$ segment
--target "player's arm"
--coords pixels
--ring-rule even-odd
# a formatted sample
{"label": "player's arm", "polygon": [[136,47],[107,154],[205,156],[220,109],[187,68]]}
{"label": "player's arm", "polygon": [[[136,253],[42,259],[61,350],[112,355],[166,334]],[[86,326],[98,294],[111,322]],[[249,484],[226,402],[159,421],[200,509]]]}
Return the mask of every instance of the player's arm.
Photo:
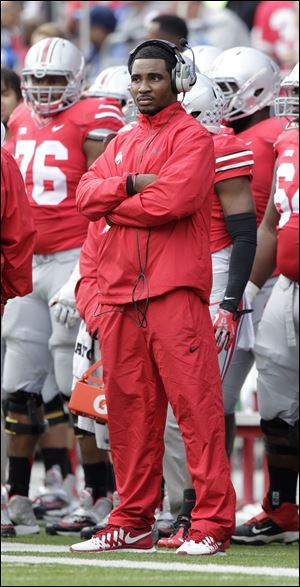
{"label": "player's arm", "polygon": [[280,217],[274,202],[274,195],[276,187],[276,173],[277,169],[275,168],[271,193],[269,199],[265,214],[258,230],[258,238],[257,249],[253,266],[250,277],[250,282],[260,289],[272,274],[276,267],[277,237],[277,227]]}
{"label": "player's arm", "polygon": [[105,150],[106,144],[104,140],[105,136],[101,139],[97,139],[97,140],[92,139],[88,139],[84,142],[83,149],[86,156],[87,168],[89,168],[94,162]]}
{"label": "player's arm", "polygon": [[234,340],[239,319],[242,314],[237,310],[249,278],[256,250],[256,223],[255,204],[253,200],[248,176],[240,176],[218,182],[215,186],[224,214],[224,220],[233,243],[229,267],[229,272],[227,285],[223,299],[213,319],[213,323],[218,351],[222,351],[224,344],[227,351]]}

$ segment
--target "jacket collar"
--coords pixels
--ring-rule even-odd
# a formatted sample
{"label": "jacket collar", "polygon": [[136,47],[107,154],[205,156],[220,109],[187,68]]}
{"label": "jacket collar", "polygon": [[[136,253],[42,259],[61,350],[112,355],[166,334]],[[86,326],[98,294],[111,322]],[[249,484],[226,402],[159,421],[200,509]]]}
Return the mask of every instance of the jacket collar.
{"label": "jacket collar", "polygon": [[147,115],[139,113],[138,118],[140,127],[149,129],[149,127],[153,128],[158,128],[166,123],[170,117],[178,111],[182,111],[183,109],[180,102],[177,101],[166,107],[156,114],[152,116]]}

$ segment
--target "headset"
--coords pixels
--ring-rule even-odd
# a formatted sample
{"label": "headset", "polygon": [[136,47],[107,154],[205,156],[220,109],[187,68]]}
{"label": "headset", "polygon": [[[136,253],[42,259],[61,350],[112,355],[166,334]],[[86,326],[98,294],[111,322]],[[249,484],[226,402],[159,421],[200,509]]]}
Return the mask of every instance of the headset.
{"label": "headset", "polygon": [[[131,74],[133,63],[137,54],[143,47],[152,46],[157,46],[162,48],[173,56],[177,62],[175,68],[172,69],[171,74],[171,87],[174,93],[185,93],[189,91],[196,82],[196,68],[193,54],[193,64],[191,65],[186,62],[175,44],[168,41],[157,39],[150,39],[152,40],[145,41],[140,44],[129,53],[128,66],[129,73]],[[191,48],[185,39],[181,39],[180,44],[191,49]]]}

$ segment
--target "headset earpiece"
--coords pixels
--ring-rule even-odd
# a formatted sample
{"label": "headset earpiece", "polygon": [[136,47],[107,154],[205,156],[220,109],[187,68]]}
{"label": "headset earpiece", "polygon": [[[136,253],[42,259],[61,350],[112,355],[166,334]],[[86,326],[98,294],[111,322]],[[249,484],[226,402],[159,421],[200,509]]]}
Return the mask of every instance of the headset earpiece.
{"label": "headset earpiece", "polygon": [[174,93],[188,92],[196,82],[196,73],[195,66],[192,67],[186,63],[176,45],[168,41],[157,39],[151,39],[140,44],[129,53],[128,66],[129,73],[131,74],[133,63],[137,53],[144,47],[149,46],[156,46],[161,47],[175,57],[177,62],[171,73],[171,86]]}

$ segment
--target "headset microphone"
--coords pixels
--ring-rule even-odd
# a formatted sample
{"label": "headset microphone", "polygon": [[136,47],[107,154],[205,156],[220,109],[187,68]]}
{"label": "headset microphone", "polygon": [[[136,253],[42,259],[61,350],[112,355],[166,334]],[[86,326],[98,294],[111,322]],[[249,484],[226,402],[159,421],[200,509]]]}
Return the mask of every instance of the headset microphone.
{"label": "headset microphone", "polygon": [[181,46],[186,48],[190,50],[192,54],[192,60],[193,68],[192,75],[193,81],[191,85],[193,85],[196,83],[197,79],[196,71],[197,71],[195,59],[195,55],[193,49],[186,39],[185,38],[181,38],[179,42]]}

